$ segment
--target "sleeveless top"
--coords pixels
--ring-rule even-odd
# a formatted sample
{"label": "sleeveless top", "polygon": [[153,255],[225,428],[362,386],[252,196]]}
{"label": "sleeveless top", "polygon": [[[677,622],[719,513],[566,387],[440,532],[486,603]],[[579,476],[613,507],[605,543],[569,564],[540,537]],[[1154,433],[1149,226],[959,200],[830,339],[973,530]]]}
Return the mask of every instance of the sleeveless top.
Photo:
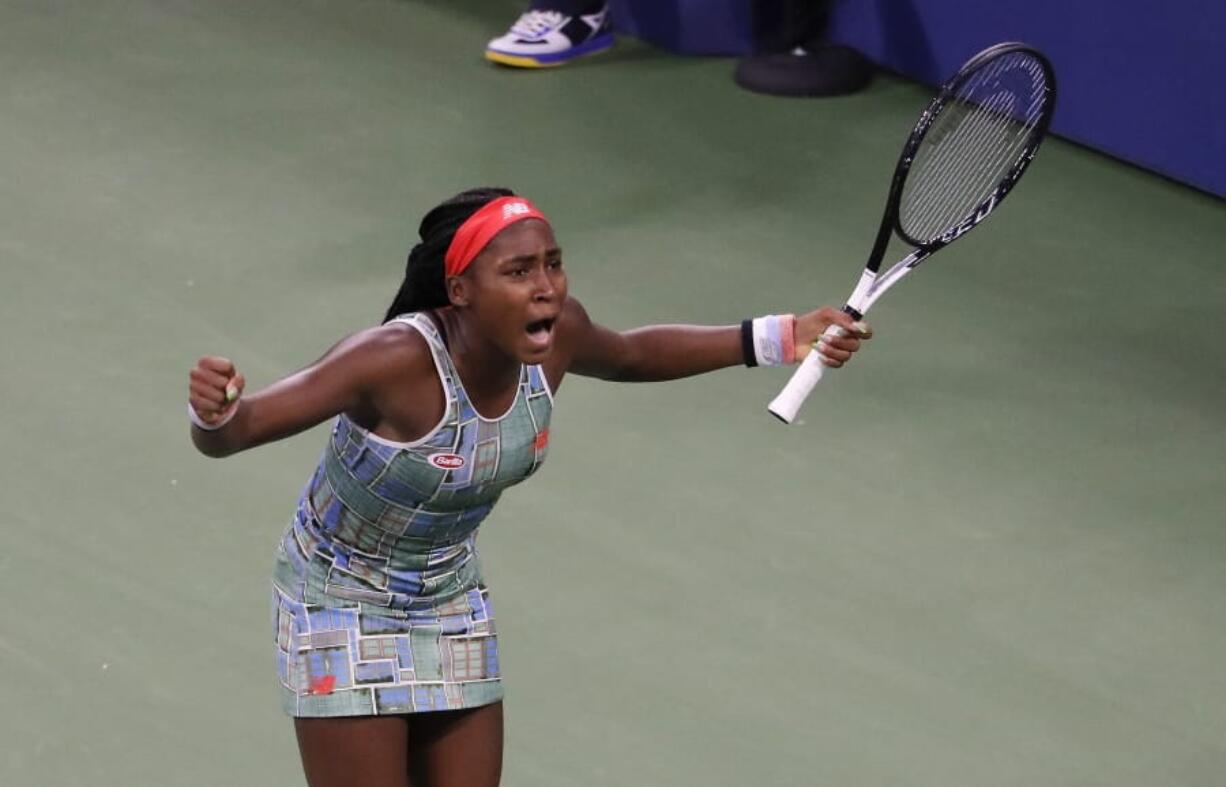
{"label": "sleeveless top", "polygon": [[[392,442],[366,431],[343,414],[338,417],[319,464],[303,492],[294,517],[280,545],[274,579],[279,669],[288,711],[295,715],[347,715],[467,707],[500,698],[500,685],[463,693],[467,677],[487,683],[498,679],[492,618],[476,552],[477,529],[506,488],[526,479],[540,467],[547,451],[552,397],[541,366],[522,366],[516,396],[507,411],[494,419],[480,415],[469,400],[436,325],[425,313],[396,317],[418,331],[429,345],[447,403],[441,420],[426,436],[408,443]],[[449,636],[465,639],[488,637],[483,668],[457,675]],[[372,636],[394,656],[372,682],[362,682],[363,665],[371,662]],[[439,684],[456,684],[424,704],[394,689]],[[320,609],[346,610],[323,619],[315,613]],[[427,628],[440,634],[431,641],[419,635]]]}

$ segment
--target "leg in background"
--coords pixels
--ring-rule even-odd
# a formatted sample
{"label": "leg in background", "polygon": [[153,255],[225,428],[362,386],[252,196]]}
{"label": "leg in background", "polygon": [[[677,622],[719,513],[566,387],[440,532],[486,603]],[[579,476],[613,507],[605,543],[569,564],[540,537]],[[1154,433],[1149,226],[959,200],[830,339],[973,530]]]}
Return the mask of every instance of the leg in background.
{"label": "leg in background", "polygon": [[503,748],[503,705],[499,702],[469,710],[417,714],[409,717],[411,748],[409,770],[413,787],[498,787],[501,775]]}
{"label": "leg in background", "polygon": [[295,718],[295,728],[304,770],[309,787],[350,787],[357,784],[366,787],[413,787],[408,777],[408,739],[409,725],[404,716],[380,717]]}

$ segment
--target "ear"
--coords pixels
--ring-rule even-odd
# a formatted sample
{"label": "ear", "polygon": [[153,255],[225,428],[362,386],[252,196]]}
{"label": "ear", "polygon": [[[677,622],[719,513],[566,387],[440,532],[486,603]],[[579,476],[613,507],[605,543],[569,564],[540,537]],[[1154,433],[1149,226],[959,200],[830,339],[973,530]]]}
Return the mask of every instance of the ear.
{"label": "ear", "polygon": [[465,307],[471,304],[471,288],[470,283],[463,276],[453,276],[447,278],[445,282],[446,289],[449,301],[454,306]]}

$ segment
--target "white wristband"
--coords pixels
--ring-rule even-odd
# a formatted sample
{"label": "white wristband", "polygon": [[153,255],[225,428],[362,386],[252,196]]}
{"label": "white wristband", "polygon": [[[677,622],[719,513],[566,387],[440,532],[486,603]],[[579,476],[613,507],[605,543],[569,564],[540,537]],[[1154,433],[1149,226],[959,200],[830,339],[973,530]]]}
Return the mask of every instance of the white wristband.
{"label": "white wristband", "polygon": [[190,404],[187,405],[189,419],[193,425],[202,430],[207,431],[215,431],[219,430],[228,424],[235,417],[240,403],[236,402],[230,411],[224,418],[217,422],[211,424],[204,421]]}
{"label": "white wristband", "polygon": [[791,313],[783,315],[769,315],[752,320],[752,341],[755,358],[759,366],[774,366],[795,363],[795,342],[794,338],[795,318]]}

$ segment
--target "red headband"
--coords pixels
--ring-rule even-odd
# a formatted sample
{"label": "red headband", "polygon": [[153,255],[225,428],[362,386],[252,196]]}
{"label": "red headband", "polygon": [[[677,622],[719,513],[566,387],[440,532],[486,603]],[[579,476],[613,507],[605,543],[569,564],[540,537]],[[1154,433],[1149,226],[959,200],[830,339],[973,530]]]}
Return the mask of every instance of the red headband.
{"label": "red headband", "polygon": [[498,198],[488,203],[478,210],[459,227],[445,255],[445,275],[449,277],[461,274],[496,235],[511,224],[528,219],[548,220],[529,201],[521,197],[512,196]]}

